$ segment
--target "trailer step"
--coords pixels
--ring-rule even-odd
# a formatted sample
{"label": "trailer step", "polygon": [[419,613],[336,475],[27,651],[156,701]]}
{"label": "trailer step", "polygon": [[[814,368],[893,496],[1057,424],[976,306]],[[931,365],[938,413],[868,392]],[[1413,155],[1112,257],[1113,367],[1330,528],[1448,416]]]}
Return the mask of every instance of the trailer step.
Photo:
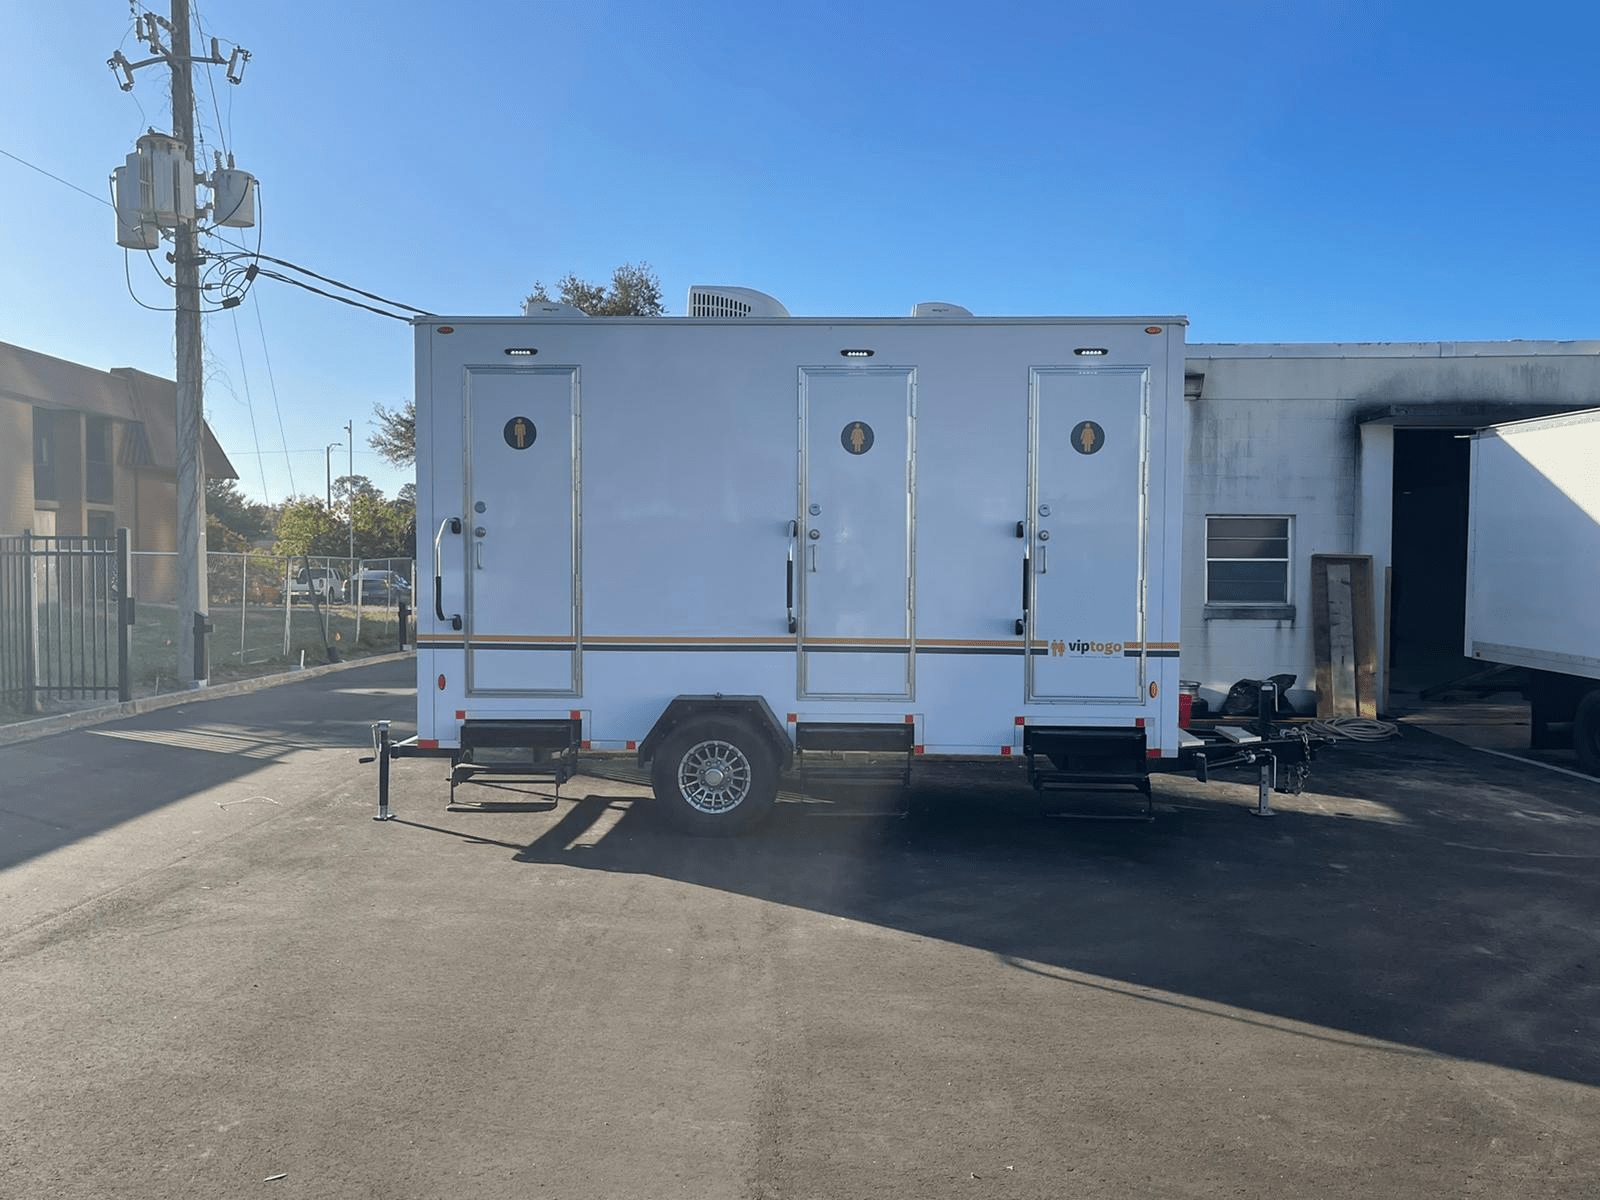
{"label": "trailer step", "polygon": [[[576,758],[581,736],[581,723],[574,718],[509,721],[466,721],[461,728],[461,748],[454,757],[450,777],[449,811],[479,811],[552,807],[560,798],[560,785],[576,774]],[[474,784],[526,798],[514,800],[498,798],[474,802],[457,800],[457,787]],[[554,798],[531,797],[513,785],[554,783]]]}

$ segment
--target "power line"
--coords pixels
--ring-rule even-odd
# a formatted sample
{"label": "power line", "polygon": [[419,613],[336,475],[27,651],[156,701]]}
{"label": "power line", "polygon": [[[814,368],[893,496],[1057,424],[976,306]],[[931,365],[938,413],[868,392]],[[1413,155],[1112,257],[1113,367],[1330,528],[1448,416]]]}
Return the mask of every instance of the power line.
{"label": "power line", "polygon": [[287,439],[283,424],[282,410],[277,393],[260,310],[259,303],[252,293],[252,301],[256,314],[259,333],[271,391],[280,431],[280,444],[284,447],[285,461],[289,477],[291,494],[295,494],[292,464],[287,447]]}
{"label": "power line", "polygon": [[88,191],[58,176],[15,154],[0,148],[0,154],[17,162],[97,202],[113,208],[111,202]]}

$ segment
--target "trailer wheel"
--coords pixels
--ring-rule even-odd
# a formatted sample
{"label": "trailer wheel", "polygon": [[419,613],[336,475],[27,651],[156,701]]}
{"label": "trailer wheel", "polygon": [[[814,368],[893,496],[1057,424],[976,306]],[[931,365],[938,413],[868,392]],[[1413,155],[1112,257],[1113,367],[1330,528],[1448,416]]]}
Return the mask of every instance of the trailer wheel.
{"label": "trailer wheel", "polygon": [[1600,690],[1592,690],[1578,704],[1574,717],[1573,741],[1578,763],[1583,770],[1592,774],[1600,774]]}
{"label": "trailer wheel", "polygon": [[772,750],[760,735],[743,722],[724,718],[708,718],[692,721],[673,733],[655,754],[652,769],[652,789],[671,820],[685,831],[700,835],[733,835],[749,830],[768,814],[777,797],[777,768]]}

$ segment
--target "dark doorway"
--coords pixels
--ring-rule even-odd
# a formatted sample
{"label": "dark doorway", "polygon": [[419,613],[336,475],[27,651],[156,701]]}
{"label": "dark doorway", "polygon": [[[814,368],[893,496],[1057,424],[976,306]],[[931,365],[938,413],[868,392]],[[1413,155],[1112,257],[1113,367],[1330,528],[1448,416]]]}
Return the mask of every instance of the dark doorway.
{"label": "dark doorway", "polygon": [[1479,667],[1463,655],[1470,467],[1470,429],[1440,428],[1396,429],[1394,442],[1390,663],[1390,692],[1415,694],[1473,674]]}

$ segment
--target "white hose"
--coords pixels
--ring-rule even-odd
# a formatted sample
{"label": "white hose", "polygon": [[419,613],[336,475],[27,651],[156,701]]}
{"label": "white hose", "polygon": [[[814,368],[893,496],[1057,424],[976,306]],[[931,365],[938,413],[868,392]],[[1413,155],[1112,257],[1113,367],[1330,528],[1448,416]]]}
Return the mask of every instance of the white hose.
{"label": "white hose", "polygon": [[1339,716],[1308,723],[1307,730],[1313,734],[1340,740],[1368,742],[1382,741],[1400,734],[1396,724],[1374,719],[1348,716]]}

